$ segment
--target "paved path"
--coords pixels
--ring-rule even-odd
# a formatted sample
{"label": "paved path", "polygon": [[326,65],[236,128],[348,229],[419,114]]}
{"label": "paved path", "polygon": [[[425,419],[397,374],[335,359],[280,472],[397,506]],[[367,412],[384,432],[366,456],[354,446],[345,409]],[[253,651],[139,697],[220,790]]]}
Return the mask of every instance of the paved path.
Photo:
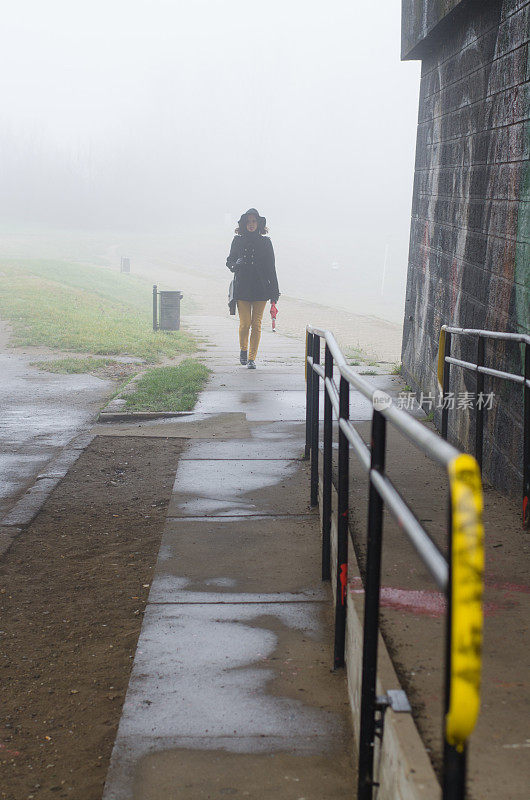
{"label": "paved path", "polygon": [[191,435],[188,450],[180,460],[157,565],[104,794],[104,800],[238,797],[318,800],[351,797],[354,780],[349,712],[343,673],[331,673],[329,598],[320,578],[318,515],[308,506],[308,465],[300,459],[304,442],[304,398],[303,351],[299,342],[265,330],[256,372],[237,365],[237,328],[230,318],[195,319],[195,326],[210,342],[206,356],[213,373],[193,416],[184,421],[146,424],[152,434]]}
{"label": "paved path", "polygon": [[[74,439],[90,428],[104,400],[112,392],[113,383],[88,375],[61,375],[44,372],[29,366],[32,356],[11,352],[0,352],[0,372],[2,379],[0,391],[0,521],[4,525],[27,523],[29,519],[21,513],[5,516],[38,476],[42,474],[44,482],[54,479],[48,476],[60,472],[62,476],[73,457],[63,463],[50,463],[63,453],[65,446],[72,442],[72,453],[75,448]],[[5,340],[0,329],[0,348]]]}

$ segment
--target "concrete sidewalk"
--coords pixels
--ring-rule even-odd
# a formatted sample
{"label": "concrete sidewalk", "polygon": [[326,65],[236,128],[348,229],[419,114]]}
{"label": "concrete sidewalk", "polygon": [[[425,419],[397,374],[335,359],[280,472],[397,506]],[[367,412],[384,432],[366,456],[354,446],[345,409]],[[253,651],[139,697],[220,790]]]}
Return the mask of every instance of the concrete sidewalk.
{"label": "concrete sidewalk", "polygon": [[[141,423],[141,435],[188,436],[189,448],[180,460],[156,569],[104,793],[104,800],[243,797],[317,800],[352,797],[355,784],[350,716],[343,673],[330,671],[332,625],[328,589],[320,580],[320,532],[317,512],[310,510],[308,464],[301,460],[304,443],[305,396],[303,344],[265,329],[256,372],[238,365],[237,327],[233,318],[195,318],[196,329],[210,341],[205,358],[213,373],[193,416],[182,419]],[[369,408],[358,402],[355,415],[365,420]]]}

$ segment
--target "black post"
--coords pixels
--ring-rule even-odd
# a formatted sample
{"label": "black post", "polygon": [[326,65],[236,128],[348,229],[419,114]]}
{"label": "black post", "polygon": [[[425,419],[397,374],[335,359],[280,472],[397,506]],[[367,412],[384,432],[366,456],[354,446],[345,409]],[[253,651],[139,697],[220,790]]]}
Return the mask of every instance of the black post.
{"label": "black post", "polygon": [[365,590],[363,647],[361,699],[358,787],[358,800],[372,800],[376,703],[377,653],[378,647],[380,579],[383,524],[383,500],[373,485],[371,478],[371,470],[384,473],[385,465],[386,433],[386,421],[383,415],[374,409],[372,421],[372,431],[371,468],[370,475]]}
{"label": "black post", "polygon": [[[484,373],[477,372],[475,403],[476,422],[475,431],[475,456],[482,473],[483,455],[483,437],[484,415]],[[483,337],[479,336],[477,350],[477,366],[484,366],[485,346],[485,341]]]}
{"label": "black post", "polygon": [[458,752],[456,748],[448,744],[444,738],[444,764],[442,800],[465,800],[466,794],[467,747],[464,747],[462,752]]}
{"label": "black post", "polygon": [[[319,436],[319,376],[317,372],[313,372],[311,392],[313,397],[311,403],[312,411],[311,446],[311,505],[314,506],[318,504],[318,486],[319,476],[318,472],[319,454],[318,442]],[[320,364],[320,338],[317,334],[313,334],[313,364]]]}
{"label": "black post", "polygon": [[312,358],[313,348],[313,334],[307,331],[306,334],[306,363],[305,367],[306,373],[306,430],[305,453],[305,459],[309,459],[311,451],[311,430],[312,408],[312,384],[313,372],[312,367],[308,364],[307,359],[310,355]]}
{"label": "black post", "polygon": [[[329,580],[331,575],[330,566],[331,511],[332,499],[332,406],[329,394],[325,387],[324,396],[324,442],[323,465],[323,494],[322,517],[322,580]],[[325,351],[325,375],[331,382],[333,379],[333,357],[326,342]]]}
{"label": "black post", "polygon": [[350,386],[348,380],[341,376],[339,395],[339,443],[338,466],[338,508],[337,531],[336,594],[335,619],[334,669],[344,666],[345,640],[347,605],[348,550],[348,520],[349,498],[349,443],[347,437],[340,428],[340,419],[349,420],[349,396]]}
{"label": "black post", "polygon": [[442,413],[441,434],[442,438],[447,439],[448,427],[448,403],[450,368],[450,364],[445,360],[451,353],[451,334],[446,331],[444,339],[444,355],[443,378],[443,400]]}
{"label": "black post", "polygon": [[158,305],[157,300],[157,287],[156,283],[153,287],[153,330],[156,331],[158,330],[158,317],[157,310],[158,312],[157,305]]}
{"label": "black post", "polygon": [[524,410],[523,433],[523,524],[525,528],[530,528],[530,387],[527,385],[530,380],[530,346],[525,341],[524,350],[524,375],[525,379],[524,390]]}
{"label": "black post", "polygon": [[446,598],[447,607],[446,620],[445,665],[444,718],[442,735],[443,741],[443,767],[442,800],[465,800],[466,790],[466,764],[467,758],[466,747],[460,752],[446,741],[445,718],[450,706],[451,668],[451,641],[452,619],[452,516],[451,499],[449,499],[448,532],[448,561],[449,571]]}

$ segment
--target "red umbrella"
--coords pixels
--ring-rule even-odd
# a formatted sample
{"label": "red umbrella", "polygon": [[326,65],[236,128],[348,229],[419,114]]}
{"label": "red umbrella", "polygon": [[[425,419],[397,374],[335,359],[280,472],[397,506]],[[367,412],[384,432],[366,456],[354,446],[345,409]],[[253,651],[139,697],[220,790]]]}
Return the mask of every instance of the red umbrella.
{"label": "red umbrella", "polygon": [[275,325],[276,317],[278,313],[278,310],[275,303],[271,302],[270,312],[271,316],[272,328],[273,332],[275,332]]}

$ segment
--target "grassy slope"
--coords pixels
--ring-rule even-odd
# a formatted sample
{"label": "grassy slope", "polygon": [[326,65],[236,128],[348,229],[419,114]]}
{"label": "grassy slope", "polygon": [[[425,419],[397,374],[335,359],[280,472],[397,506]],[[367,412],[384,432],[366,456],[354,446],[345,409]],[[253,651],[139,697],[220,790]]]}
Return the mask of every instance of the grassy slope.
{"label": "grassy slope", "polygon": [[157,362],[162,355],[169,356],[195,351],[195,341],[191,335],[181,331],[169,334],[152,331],[151,307],[151,284],[136,277],[89,266],[55,261],[11,261],[0,262],[0,314],[11,322],[14,333],[14,345],[44,345],[66,351],[88,352],[101,355],[124,354],[145,358],[148,362]]}

